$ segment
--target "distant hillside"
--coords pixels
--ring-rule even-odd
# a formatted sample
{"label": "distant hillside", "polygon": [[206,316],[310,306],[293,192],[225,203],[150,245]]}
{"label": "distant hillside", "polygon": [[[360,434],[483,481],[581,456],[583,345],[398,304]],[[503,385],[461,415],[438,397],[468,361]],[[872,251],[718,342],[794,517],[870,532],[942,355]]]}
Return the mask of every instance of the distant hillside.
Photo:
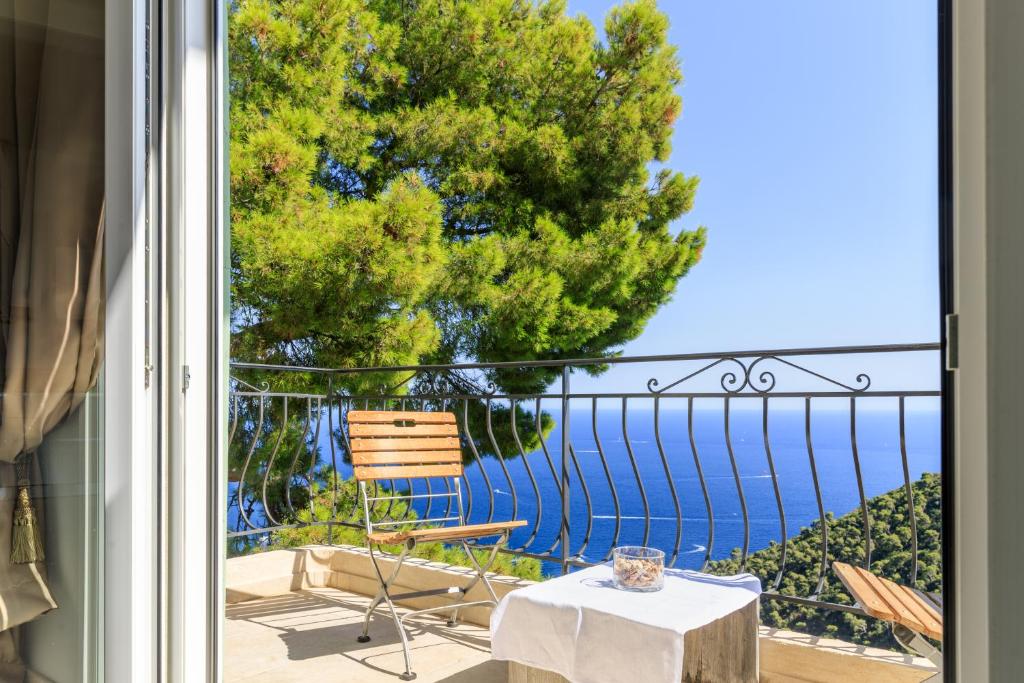
{"label": "distant hillside", "polygon": [[[899,649],[886,624],[878,620],[847,613],[812,608],[776,600],[762,600],[762,622],[766,625],[835,638],[866,645]],[[911,537],[905,491],[901,488],[868,500],[872,534],[871,571],[900,583],[907,583],[911,572]],[[919,567],[916,588],[937,593],[941,590],[941,542],[940,479],[937,474],[926,474],[912,485],[919,546]],[[820,521],[788,540],[785,573],[778,592],[807,597],[816,586],[821,554]],[[859,565],[863,562],[864,548],[862,515],[859,508],[837,519],[828,514],[828,561],[838,560]],[[772,586],[777,572],[781,545],[774,543],[769,547],[749,555],[747,570],[759,577],[766,589]],[[838,579],[828,574],[821,597],[824,601],[848,604],[853,602]],[[718,574],[736,573],[739,569],[738,549],[732,559],[712,562],[709,571]]]}

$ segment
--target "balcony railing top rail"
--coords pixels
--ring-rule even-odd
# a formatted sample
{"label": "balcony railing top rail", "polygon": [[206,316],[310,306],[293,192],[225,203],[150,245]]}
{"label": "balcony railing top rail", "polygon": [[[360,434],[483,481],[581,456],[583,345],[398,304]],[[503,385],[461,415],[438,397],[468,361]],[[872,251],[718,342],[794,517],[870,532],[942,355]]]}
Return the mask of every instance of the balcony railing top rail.
{"label": "balcony railing top rail", "polygon": [[[703,570],[723,556],[723,538],[743,569],[752,553],[772,545],[777,553],[777,570],[766,586],[766,597],[855,612],[857,608],[820,599],[830,572],[829,508],[841,513],[859,509],[863,529],[857,562],[869,568],[874,545],[868,490],[902,487],[906,497],[910,558],[906,582],[916,584],[919,570],[918,525],[911,475],[939,462],[937,440],[916,449],[908,445],[908,402],[938,398],[939,343],[731,351],[712,353],[355,368],[316,368],[234,362],[229,435],[232,464],[232,539],[242,542],[277,531],[307,526],[358,526],[358,506],[343,494],[343,481],[350,472],[344,415],[348,408],[450,410],[458,415],[466,465],[467,520],[488,522],[506,515],[528,517],[532,523],[513,539],[509,552],[546,561],[561,571],[609,560],[613,546],[628,542],[663,547],[672,562]],[[370,513],[399,524],[413,516],[430,519],[435,505],[446,505],[442,518],[450,517],[451,491],[436,492],[428,480],[425,490],[413,490],[411,482],[387,482]],[[573,391],[571,370],[675,363],[668,379],[652,376],[635,390]],[[794,524],[817,527],[820,544],[814,586],[804,595],[781,592]],[[924,355],[923,368],[932,368],[935,387],[872,386],[877,374],[861,367],[850,373],[852,358],[898,358],[879,364],[882,372],[893,376],[911,354]],[[544,370],[554,388],[522,393],[499,391],[500,372]],[[383,374],[398,376],[375,391],[350,391],[351,378]],[[386,491],[411,492],[414,504],[399,511]],[[878,433],[894,443],[894,458],[879,456]],[[313,509],[315,491],[331,493],[327,511]],[[321,379],[297,387],[296,373]],[[700,539],[686,552],[682,541]]]}

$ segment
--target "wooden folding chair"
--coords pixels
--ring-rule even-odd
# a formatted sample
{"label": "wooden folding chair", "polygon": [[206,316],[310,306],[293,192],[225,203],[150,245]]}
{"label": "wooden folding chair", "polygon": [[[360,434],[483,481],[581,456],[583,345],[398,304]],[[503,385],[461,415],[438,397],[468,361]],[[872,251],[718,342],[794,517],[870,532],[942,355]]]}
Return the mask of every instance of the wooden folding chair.
{"label": "wooden folding chair", "polygon": [[[463,511],[461,489],[463,470],[459,436],[454,414],[445,412],[350,411],[347,415],[350,450],[363,507],[369,550],[380,586],[365,615],[363,633],[357,641],[369,642],[369,618],[382,601],[388,606],[402,642],[406,671],[400,676],[404,680],[414,679],[404,621],[412,616],[435,612],[450,612],[448,624],[453,626],[461,608],[479,605],[497,606],[497,597],[486,575],[501,548],[507,543],[511,530],[526,525],[525,520],[466,525]],[[393,595],[390,590],[406,558],[418,544],[427,542],[460,542],[477,574],[466,587],[455,586]],[[367,481],[449,478],[452,485],[446,493],[417,494],[417,498],[448,498],[456,509],[442,517],[397,521],[393,520],[373,521],[371,504],[394,497],[394,491],[383,497],[368,494]],[[394,606],[394,600],[447,594],[458,597],[454,604],[413,611],[399,617]],[[373,546],[403,544],[403,548],[388,578],[384,574]],[[481,565],[471,551],[467,540],[498,536],[486,561]],[[465,597],[478,582],[482,582],[490,596],[489,600],[465,601]]]}
{"label": "wooden folding chair", "polygon": [[928,680],[935,683],[941,680],[942,662],[942,652],[922,636],[941,641],[943,636],[942,598],[934,594],[919,591],[878,576],[867,570],[837,561],[832,564],[835,573],[866,614],[890,622],[894,637],[906,649],[929,660],[939,669],[939,673]]}

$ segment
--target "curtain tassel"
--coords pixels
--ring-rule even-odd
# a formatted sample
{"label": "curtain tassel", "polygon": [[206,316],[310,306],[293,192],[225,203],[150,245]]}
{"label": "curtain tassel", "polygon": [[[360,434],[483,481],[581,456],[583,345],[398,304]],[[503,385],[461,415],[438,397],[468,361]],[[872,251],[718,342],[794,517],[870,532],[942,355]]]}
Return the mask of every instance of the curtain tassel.
{"label": "curtain tassel", "polygon": [[11,549],[11,562],[17,564],[26,564],[45,560],[43,544],[36,514],[29,492],[29,480],[19,480],[18,485],[17,501],[14,516]]}

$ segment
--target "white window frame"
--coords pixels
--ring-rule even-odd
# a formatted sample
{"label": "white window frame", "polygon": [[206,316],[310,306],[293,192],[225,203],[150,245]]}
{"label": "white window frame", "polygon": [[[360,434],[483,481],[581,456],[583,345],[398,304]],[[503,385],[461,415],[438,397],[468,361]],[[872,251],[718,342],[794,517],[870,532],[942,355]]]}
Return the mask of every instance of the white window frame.
{"label": "white window frame", "polygon": [[146,182],[146,3],[140,0],[106,2],[105,107],[105,174],[107,227],[105,234],[106,313],[105,323],[106,359],[104,366],[104,521],[102,642],[104,679],[108,681],[157,680],[158,556],[158,473],[155,443],[156,391],[148,379],[146,345],[148,328],[146,296],[149,289],[146,249],[148,225]]}
{"label": "white window frame", "polygon": [[958,316],[958,364],[954,386],[954,464],[953,593],[956,598],[953,635],[956,657],[953,681],[989,681],[989,524],[987,508],[988,492],[988,330],[986,292],[988,257],[985,246],[986,198],[986,62],[985,0],[955,0],[953,23],[953,182],[954,210],[953,267],[954,271],[953,306]]}
{"label": "white window frame", "polygon": [[223,96],[224,6],[210,0],[106,0],[106,234],[107,292],[105,390],[103,670],[106,681],[215,681],[221,679],[225,494],[222,490],[227,380],[227,250]]}

